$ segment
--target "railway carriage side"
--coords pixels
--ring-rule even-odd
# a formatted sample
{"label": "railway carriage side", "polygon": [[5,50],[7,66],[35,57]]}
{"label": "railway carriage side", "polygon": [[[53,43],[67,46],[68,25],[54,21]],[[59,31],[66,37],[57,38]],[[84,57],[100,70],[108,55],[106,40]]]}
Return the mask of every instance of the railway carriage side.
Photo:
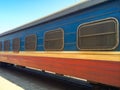
{"label": "railway carriage side", "polygon": [[9,33],[1,35],[0,38],[0,61],[28,67],[49,71],[57,73],[76,77],[86,79],[90,81],[101,83],[118,87],[120,87],[120,46],[119,42],[120,36],[119,37],[120,8],[120,0],[105,0],[105,2],[90,7],[67,14],[63,16],[52,19],[45,22],[34,24],[26,27],[26,26],[19,27],[17,31],[16,30],[16,29]]}

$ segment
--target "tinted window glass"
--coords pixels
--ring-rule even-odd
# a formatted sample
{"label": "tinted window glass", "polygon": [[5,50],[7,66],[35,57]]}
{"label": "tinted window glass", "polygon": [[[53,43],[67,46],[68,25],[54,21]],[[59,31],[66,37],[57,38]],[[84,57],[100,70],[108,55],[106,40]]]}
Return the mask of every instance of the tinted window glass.
{"label": "tinted window glass", "polygon": [[4,51],[9,51],[10,49],[10,40],[6,40],[5,42],[4,40]]}
{"label": "tinted window glass", "polygon": [[62,29],[58,29],[56,30],[52,30],[45,33],[45,43],[44,41],[45,45],[45,47],[44,45],[46,51],[47,50],[63,50],[64,42],[64,33]]}
{"label": "tinted window glass", "polygon": [[0,42],[0,51],[2,51],[2,42]]}
{"label": "tinted window glass", "polygon": [[30,35],[26,37],[25,40],[25,50],[29,51],[33,51],[36,50],[37,39],[36,35]]}
{"label": "tinted window glass", "polygon": [[118,43],[118,35],[117,31],[118,27],[118,23],[117,23],[116,19],[107,19],[105,20],[97,21],[81,25],[79,28],[78,33],[78,47],[82,50],[111,50],[115,48]]}
{"label": "tinted window glass", "polygon": [[13,51],[19,51],[20,47],[20,39],[19,38],[15,38],[14,40],[13,38],[13,44],[12,42],[13,46]]}

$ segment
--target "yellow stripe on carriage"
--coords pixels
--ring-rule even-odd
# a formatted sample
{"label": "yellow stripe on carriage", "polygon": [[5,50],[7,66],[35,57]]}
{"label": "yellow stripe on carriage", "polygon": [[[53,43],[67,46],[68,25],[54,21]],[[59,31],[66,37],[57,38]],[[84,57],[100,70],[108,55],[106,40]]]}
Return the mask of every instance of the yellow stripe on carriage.
{"label": "yellow stripe on carriage", "polygon": [[80,59],[87,60],[85,59],[90,60],[95,60],[110,61],[116,61],[120,62],[120,52],[114,52],[116,51],[112,52],[107,51],[105,52],[106,51],[102,52],[97,52],[87,51],[83,52],[82,50],[82,52],[78,51],[41,51],[43,52],[39,51],[35,52],[37,51],[22,51],[18,53],[14,52],[0,52],[0,55],[11,55],[26,56],[31,56],[42,57],[46,57],[61,58],[67,58]]}

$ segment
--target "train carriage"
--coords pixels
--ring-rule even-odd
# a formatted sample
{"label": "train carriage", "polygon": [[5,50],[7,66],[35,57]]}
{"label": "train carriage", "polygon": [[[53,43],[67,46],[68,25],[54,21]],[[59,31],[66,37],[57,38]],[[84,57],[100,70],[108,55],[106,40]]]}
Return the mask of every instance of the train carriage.
{"label": "train carriage", "polygon": [[119,36],[120,8],[120,0],[90,0],[92,1],[87,1],[83,3],[80,3],[76,5],[45,17],[29,23],[4,33],[0,34],[0,62],[4,62],[17,65],[34,68],[48,71],[71,76],[85,79],[89,81],[100,83],[117,87],[120,87],[120,46],[119,42],[120,38]]}

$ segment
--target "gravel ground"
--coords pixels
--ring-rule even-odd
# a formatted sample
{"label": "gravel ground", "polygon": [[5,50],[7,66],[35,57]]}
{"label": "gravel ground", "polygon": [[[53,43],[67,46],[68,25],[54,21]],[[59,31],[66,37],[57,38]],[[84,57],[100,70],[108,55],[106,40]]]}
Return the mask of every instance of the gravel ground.
{"label": "gravel ground", "polygon": [[49,80],[49,79],[44,77],[44,78],[40,76],[33,75],[29,73],[26,73],[21,71],[13,70],[14,69],[0,67],[0,90],[82,90],[84,89],[76,88],[77,87],[67,85],[63,83],[59,82],[55,80],[55,82],[53,79]]}

